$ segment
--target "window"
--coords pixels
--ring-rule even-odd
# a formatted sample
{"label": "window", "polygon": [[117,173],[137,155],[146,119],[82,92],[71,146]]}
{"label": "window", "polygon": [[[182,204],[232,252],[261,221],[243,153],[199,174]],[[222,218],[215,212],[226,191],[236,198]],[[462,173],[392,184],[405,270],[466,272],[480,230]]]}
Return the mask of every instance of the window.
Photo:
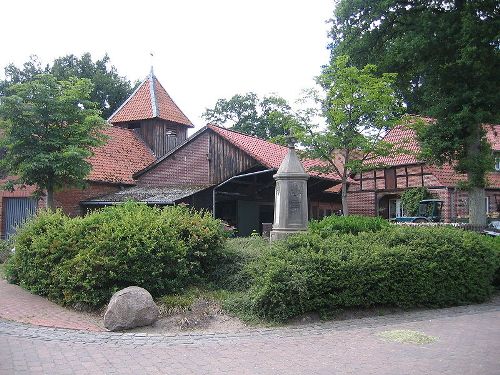
{"label": "window", "polygon": [[488,196],[486,196],[485,199],[485,210],[487,216],[489,213],[489,205],[490,201]]}
{"label": "window", "polygon": [[495,160],[495,169],[496,171],[500,171],[500,156],[498,157],[496,157]]}
{"label": "window", "polygon": [[390,199],[389,202],[389,219],[400,217],[404,216],[403,208],[402,204],[401,199]]}

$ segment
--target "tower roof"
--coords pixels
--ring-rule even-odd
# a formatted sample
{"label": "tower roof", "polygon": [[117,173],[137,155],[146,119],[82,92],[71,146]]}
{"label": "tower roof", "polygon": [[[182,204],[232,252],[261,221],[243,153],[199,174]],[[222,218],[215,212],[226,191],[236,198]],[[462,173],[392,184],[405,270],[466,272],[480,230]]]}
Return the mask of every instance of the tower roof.
{"label": "tower roof", "polygon": [[124,103],[111,115],[108,121],[112,124],[158,118],[169,121],[175,122],[190,127],[194,126],[187,117],[179,108],[172,99],[151,70],[151,72]]}

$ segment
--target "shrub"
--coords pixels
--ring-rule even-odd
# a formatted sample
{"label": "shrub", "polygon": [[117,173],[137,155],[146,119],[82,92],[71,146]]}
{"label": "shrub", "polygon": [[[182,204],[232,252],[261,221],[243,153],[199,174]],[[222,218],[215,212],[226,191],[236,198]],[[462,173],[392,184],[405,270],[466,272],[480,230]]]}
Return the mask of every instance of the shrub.
{"label": "shrub", "polygon": [[221,225],[204,213],[198,213],[184,207],[152,208],[142,204],[129,202],[119,206],[105,208],[81,218],[69,219],[59,211],[54,213],[42,213],[26,225],[15,238],[16,253],[8,265],[9,278],[37,294],[46,295],[62,304],[98,306],[106,302],[116,290],[132,285],[138,285],[150,291],[153,296],[174,293],[194,280],[204,280],[220,255],[224,240]]}
{"label": "shrub", "polygon": [[310,221],[309,228],[310,232],[319,234],[323,237],[327,237],[335,233],[339,234],[344,233],[357,234],[361,232],[375,232],[387,227],[391,224],[388,221],[379,217],[370,217],[354,215],[348,216],[328,216],[319,221]]}
{"label": "shrub", "polygon": [[251,267],[254,263],[256,259],[263,255],[266,250],[270,247],[269,242],[260,236],[253,236],[249,237],[235,238],[227,240],[222,255],[219,260],[218,266],[212,274],[212,280],[217,287],[229,290],[238,291],[245,290],[249,288],[253,280]]}
{"label": "shrub", "polygon": [[200,212],[181,206],[170,207],[161,211],[161,221],[173,229],[186,246],[187,258],[191,275],[201,278],[209,277],[217,269],[220,259],[223,255],[223,250],[226,234],[221,221],[213,219],[210,213],[206,212]]}
{"label": "shrub", "polygon": [[489,297],[491,292],[491,283],[497,264],[494,251],[489,247],[490,243],[478,234],[453,229],[390,227],[375,233],[333,235],[326,239],[316,233],[301,234],[274,244],[272,249],[256,260],[255,281],[244,301],[255,314],[266,319],[282,321],[307,312],[328,310],[337,308],[379,305],[391,305],[403,307],[420,306],[444,306],[483,301]]}
{"label": "shrub", "polygon": [[4,240],[0,240],[0,264],[5,263],[11,255],[12,247],[12,246],[9,242]]}
{"label": "shrub", "polygon": [[419,206],[421,200],[433,198],[431,194],[426,187],[416,187],[408,189],[402,194],[401,199],[403,206],[404,210],[408,216],[414,216],[418,214]]}

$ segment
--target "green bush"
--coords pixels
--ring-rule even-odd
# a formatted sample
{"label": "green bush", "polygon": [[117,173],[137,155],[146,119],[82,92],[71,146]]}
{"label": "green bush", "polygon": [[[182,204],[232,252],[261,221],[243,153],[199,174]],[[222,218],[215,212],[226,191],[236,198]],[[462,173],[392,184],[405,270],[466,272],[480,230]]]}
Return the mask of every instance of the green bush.
{"label": "green bush", "polygon": [[9,242],[4,240],[0,240],[0,264],[5,263],[11,255],[11,250],[12,246]]}
{"label": "green bush", "polygon": [[426,187],[416,187],[405,190],[401,196],[401,199],[405,213],[409,216],[414,216],[418,214],[419,206],[421,200],[433,198],[431,194]]}
{"label": "green bush", "polygon": [[62,304],[98,306],[108,301],[114,291],[132,285],[144,286],[153,296],[174,293],[194,281],[203,281],[208,277],[221,254],[224,240],[223,231],[219,221],[213,219],[208,215],[182,207],[152,208],[142,204],[129,202],[119,206],[105,208],[81,218],[69,219],[59,211],[54,213],[42,213],[28,223],[15,237],[16,252],[8,264],[9,279],[38,294],[45,295]]}
{"label": "green bush", "polygon": [[309,231],[320,235],[323,237],[327,237],[335,233],[341,234],[344,233],[357,234],[363,232],[374,232],[379,231],[391,225],[387,220],[379,217],[370,217],[354,215],[350,215],[348,216],[328,216],[319,221],[311,221],[309,225]]}
{"label": "green bush", "polygon": [[229,239],[224,246],[223,253],[219,260],[218,266],[212,274],[212,280],[216,287],[233,291],[241,291],[249,288],[253,280],[253,273],[251,268],[255,261],[269,249],[269,241],[261,237],[252,236],[250,237],[245,237]]}
{"label": "green bush", "polygon": [[317,233],[302,234],[274,244],[272,249],[256,261],[254,272],[254,283],[242,301],[258,316],[270,320],[282,321],[307,312],[328,310],[346,307],[365,307],[375,305],[387,305],[404,307],[419,306],[448,306],[458,304],[484,301],[490,296],[492,279],[497,266],[496,254],[482,236],[474,233],[448,228],[389,227],[374,233],[344,234],[335,234],[326,239]]}

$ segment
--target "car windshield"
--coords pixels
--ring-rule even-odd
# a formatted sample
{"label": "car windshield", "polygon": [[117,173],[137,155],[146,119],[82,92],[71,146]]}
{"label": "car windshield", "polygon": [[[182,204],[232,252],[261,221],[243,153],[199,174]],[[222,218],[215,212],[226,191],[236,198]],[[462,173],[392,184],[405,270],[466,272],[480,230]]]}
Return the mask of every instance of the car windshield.
{"label": "car windshield", "polygon": [[419,216],[426,217],[431,217],[433,216],[437,217],[441,215],[442,202],[436,201],[438,202],[426,202],[420,203],[419,208]]}
{"label": "car windshield", "polygon": [[432,203],[426,202],[424,203],[420,203],[419,208],[419,216],[426,217],[428,217],[432,215]]}

